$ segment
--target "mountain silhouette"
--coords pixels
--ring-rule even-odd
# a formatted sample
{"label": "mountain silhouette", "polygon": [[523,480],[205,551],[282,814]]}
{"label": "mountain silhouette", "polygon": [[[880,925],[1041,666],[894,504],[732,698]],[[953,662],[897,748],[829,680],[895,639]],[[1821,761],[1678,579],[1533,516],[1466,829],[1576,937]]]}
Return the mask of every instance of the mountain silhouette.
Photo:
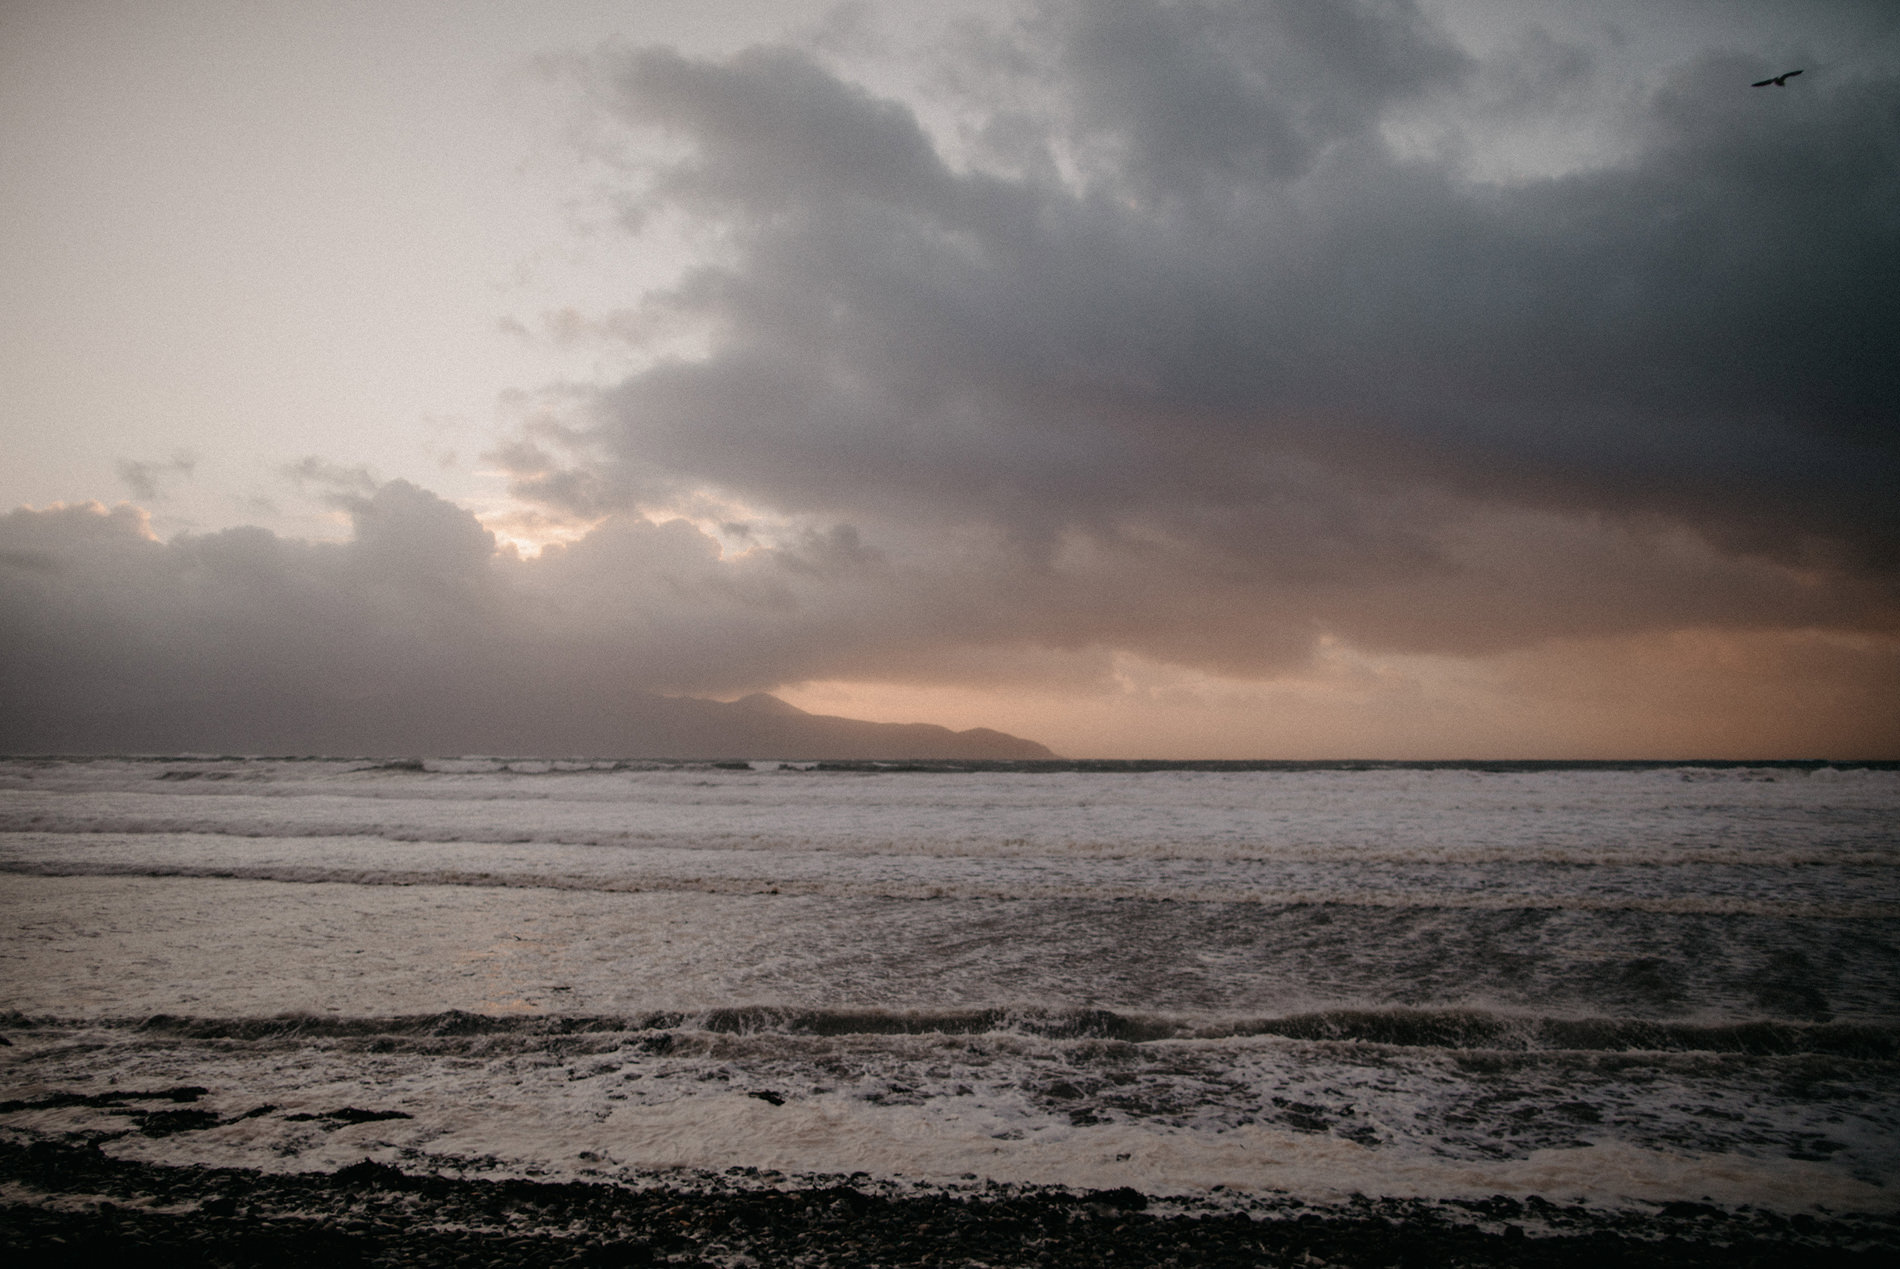
{"label": "mountain silhouette", "polygon": [[508,756],[736,760],[1038,759],[1056,756],[1043,745],[985,727],[959,731],[927,723],[882,723],[806,712],[770,694],[758,693],[730,702],[638,692],[530,691],[495,685],[484,691],[435,692],[423,690],[282,699],[262,708],[255,693],[239,687],[224,696],[194,694],[162,703],[130,702],[119,708],[52,711],[0,719],[0,754],[196,753],[389,757],[479,754]]}

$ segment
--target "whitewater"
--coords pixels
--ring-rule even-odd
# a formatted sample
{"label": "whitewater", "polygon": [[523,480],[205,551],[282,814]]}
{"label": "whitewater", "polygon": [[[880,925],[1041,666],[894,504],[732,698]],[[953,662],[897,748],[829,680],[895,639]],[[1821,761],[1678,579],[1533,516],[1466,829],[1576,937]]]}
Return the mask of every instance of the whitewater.
{"label": "whitewater", "polygon": [[1249,1196],[1539,1197],[1612,1209],[1685,1202],[1779,1211],[1894,1212],[1900,1157],[1900,772],[1891,765],[1235,764],[664,764],[466,758],[404,762],[177,757],[0,760],[0,1139],[93,1143],[119,1159],[307,1173],[371,1159],[413,1172],[652,1183],[685,1174],[742,1174],[765,1186],[836,1175],[951,1189],[1003,1182],[1242,1202]]}

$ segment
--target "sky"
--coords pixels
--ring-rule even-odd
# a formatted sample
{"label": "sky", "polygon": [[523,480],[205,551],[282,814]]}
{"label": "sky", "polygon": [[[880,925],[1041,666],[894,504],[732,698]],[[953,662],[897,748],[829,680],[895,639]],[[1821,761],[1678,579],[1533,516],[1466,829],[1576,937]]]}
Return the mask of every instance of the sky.
{"label": "sky", "polygon": [[373,699],[558,712],[612,689],[731,698],[763,690],[817,713],[1009,730],[1076,757],[1900,757],[1900,10],[1888,3],[1145,0],[887,3],[6,0],[0,16],[0,544],[0,682],[27,744],[72,722],[195,710],[328,712]]}

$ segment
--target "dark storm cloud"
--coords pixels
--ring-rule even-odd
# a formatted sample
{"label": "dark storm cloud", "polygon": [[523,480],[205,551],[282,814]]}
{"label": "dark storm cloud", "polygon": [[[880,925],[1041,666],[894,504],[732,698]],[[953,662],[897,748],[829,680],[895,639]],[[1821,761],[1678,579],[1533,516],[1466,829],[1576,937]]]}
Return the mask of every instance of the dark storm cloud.
{"label": "dark storm cloud", "polygon": [[401,480],[346,498],[353,536],[340,544],[288,540],[256,527],[157,541],[137,508],[91,505],[15,510],[0,519],[0,752],[214,749],[243,751],[396,752],[479,749],[512,752],[649,752],[636,724],[654,708],[646,692],[758,688],[825,671],[844,658],[891,667],[912,656],[950,655],[969,630],[945,631],[946,600],[917,579],[893,586],[890,565],[847,528],[807,532],[733,560],[691,524],[622,516],[598,526],[582,541],[529,561],[496,550],[495,538],[466,511]]}
{"label": "dark storm cloud", "polygon": [[[970,149],[953,160],[913,114],[788,49],[757,49],[717,63],[652,49],[603,56],[596,68],[603,102],[631,127],[662,129],[682,156],[643,171],[645,208],[685,211],[725,253],[646,308],[704,323],[710,355],[662,362],[599,395],[589,457],[566,473],[605,497],[654,502],[707,485],[778,513],[853,524],[870,540],[952,568],[944,542],[986,537],[992,594],[970,579],[971,602],[1010,609],[1023,638],[1114,642],[1230,668],[1273,663],[1325,628],[1372,645],[1474,651],[1555,634],[1691,622],[1835,621],[1891,628],[1900,484],[1893,428],[1900,395],[1900,92],[1876,66],[1775,95],[1748,89],[1767,63],[1717,51],[1669,71],[1630,103],[1594,102],[1575,127],[1599,130],[1607,157],[1553,176],[1502,181],[1472,175],[1489,132],[1575,109],[1603,54],[1537,38],[1488,63],[1458,49],[1411,4],[1127,3],[1048,6],[1018,27],[975,35],[943,78],[981,95],[960,103]],[[1690,585],[1639,538],[1685,532],[1710,548]],[[1791,607],[1733,579],[1799,569],[1809,590]],[[1023,606],[1007,578],[1037,572],[1071,607]],[[1421,620],[1417,598],[1429,590],[1465,607]],[[1417,119],[1440,128],[1429,148],[1394,142]],[[1525,516],[1569,517],[1570,530],[1519,534]],[[1576,599],[1545,575],[1575,569]]]}
{"label": "dark storm cloud", "polygon": [[289,541],[255,527],[156,542],[136,509],[72,506],[0,516],[0,542],[9,556],[30,555],[45,562],[32,572],[0,566],[0,677],[8,702],[0,736],[15,751],[67,747],[170,749],[209,741],[240,746],[294,717],[309,734],[325,730],[324,714],[369,705],[425,682],[470,681],[495,655],[497,604],[486,576],[493,542],[464,512],[399,482],[360,502],[355,541],[346,546]]}
{"label": "dark storm cloud", "polygon": [[0,751],[136,750],[622,752],[648,691],[733,693],[829,675],[1089,689],[1108,675],[1113,648],[1246,673],[1299,660],[1314,636],[1311,613],[1337,626],[1396,622],[1412,646],[1469,644],[1472,609],[1487,611],[1494,649],[1554,624],[1582,633],[1622,629],[1666,593],[1691,593],[1676,610],[1720,622],[1740,607],[1787,626],[1826,624],[1842,604],[1777,572],[1633,538],[1614,550],[1564,521],[1526,519],[1511,528],[1558,581],[1540,580],[1511,549],[1471,544],[1461,569],[1327,586],[1302,578],[1281,584],[1300,619],[1254,622],[1248,642],[1236,642],[1231,611],[1262,593],[1257,576],[1181,569],[1171,549],[1066,547],[1057,568],[1025,565],[1015,542],[974,540],[906,560],[845,527],[801,531],[733,557],[692,524],[621,515],[531,561],[513,557],[466,511],[400,480],[348,500],[353,536],[343,543],[297,542],[251,527],[157,541],[134,507],[70,506],[0,515]]}

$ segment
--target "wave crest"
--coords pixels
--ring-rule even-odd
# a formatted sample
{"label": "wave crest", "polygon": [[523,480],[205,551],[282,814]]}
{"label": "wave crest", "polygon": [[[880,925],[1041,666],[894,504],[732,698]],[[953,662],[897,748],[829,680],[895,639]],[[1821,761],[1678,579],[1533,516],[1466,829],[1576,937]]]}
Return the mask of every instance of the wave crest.
{"label": "wave crest", "polygon": [[1012,1034],[1054,1040],[1105,1040],[1139,1044],[1262,1038],[1466,1051],[1543,1052],[1704,1052],[1753,1056],[1816,1055],[1886,1061],[1900,1058],[1900,1027],[1852,1023],[1809,1023],[1769,1020],[1705,1023],[1598,1017],[1562,1018],[1476,1010],[1338,1009],[1262,1018],[1195,1019],[1091,1009],[988,1008],[933,1010],[838,1009],[764,1005],[744,1005],[617,1015],[483,1014],[459,1010],[387,1017],[286,1014],[264,1017],[208,1017],[162,1014],[139,1018],[66,1019],[0,1014],[0,1029],[96,1026],[206,1040],[404,1037],[428,1038],[683,1033],[824,1037]]}

